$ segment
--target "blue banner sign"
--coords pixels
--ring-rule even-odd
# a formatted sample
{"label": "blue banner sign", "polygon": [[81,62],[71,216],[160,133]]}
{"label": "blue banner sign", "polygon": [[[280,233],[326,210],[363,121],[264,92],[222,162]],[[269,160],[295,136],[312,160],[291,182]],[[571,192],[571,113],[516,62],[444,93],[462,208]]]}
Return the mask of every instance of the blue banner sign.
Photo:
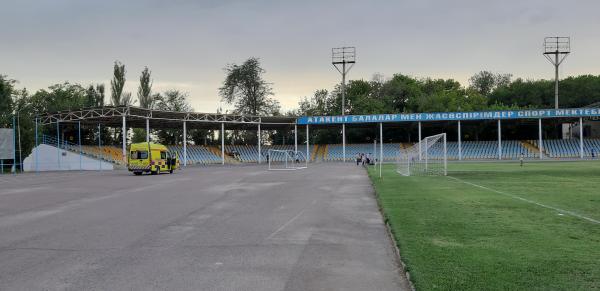
{"label": "blue banner sign", "polygon": [[499,120],[508,120],[539,118],[567,118],[590,117],[596,117],[600,116],[600,108],[581,108],[579,109],[555,109],[521,110],[490,111],[472,112],[444,112],[422,113],[408,113],[386,114],[364,115],[328,116],[305,116],[297,118],[297,124],[305,125],[308,124],[331,124],[354,123],[404,122],[433,121],[452,121]]}

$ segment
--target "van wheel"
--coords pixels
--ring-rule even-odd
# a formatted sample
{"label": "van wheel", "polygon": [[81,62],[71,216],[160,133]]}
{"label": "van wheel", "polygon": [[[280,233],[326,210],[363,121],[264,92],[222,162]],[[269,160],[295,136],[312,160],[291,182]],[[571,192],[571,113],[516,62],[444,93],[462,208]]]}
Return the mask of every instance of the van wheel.
{"label": "van wheel", "polygon": [[134,172],[134,175],[139,175],[137,176],[142,175],[142,172],[136,172],[138,171]]}

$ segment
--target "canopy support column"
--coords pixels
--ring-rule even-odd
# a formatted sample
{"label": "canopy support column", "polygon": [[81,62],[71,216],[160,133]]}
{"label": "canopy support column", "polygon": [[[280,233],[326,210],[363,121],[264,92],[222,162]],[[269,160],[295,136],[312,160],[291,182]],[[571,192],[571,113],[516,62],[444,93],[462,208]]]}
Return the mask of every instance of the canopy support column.
{"label": "canopy support column", "polygon": [[462,121],[458,120],[458,159],[459,161],[462,160],[462,141],[461,126],[461,122]]}
{"label": "canopy support column", "polygon": [[501,135],[501,119],[497,120],[498,134],[498,159],[501,160],[502,158],[502,149],[501,140],[502,142]]}
{"label": "canopy support column", "polygon": [[310,145],[309,138],[309,126],[307,123],[306,128],[306,156],[307,162],[310,161],[310,156],[311,154],[309,149]]}
{"label": "canopy support column", "polygon": [[583,137],[583,119],[581,116],[579,119],[579,132],[580,150],[580,158],[582,159],[584,158],[584,154]]}
{"label": "canopy support column", "polygon": [[221,123],[221,149],[222,161],[222,165],[226,164],[225,163],[225,151],[224,147],[225,143],[225,134],[224,123]]}
{"label": "canopy support column", "polygon": [[379,131],[380,141],[379,146],[380,144],[379,162],[379,176],[381,179],[382,175],[383,156],[383,137],[382,124],[380,121],[379,126]]}
{"label": "canopy support column", "polygon": [[258,160],[257,160],[260,165],[262,156],[261,147],[261,125],[259,122],[257,132],[258,141],[257,143],[258,149]]}
{"label": "canopy support column", "polygon": [[538,119],[538,140],[539,158],[540,160],[543,159],[543,147],[542,124],[542,118]]}
{"label": "canopy support column", "polygon": [[16,118],[13,114],[12,120],[13,132],[13,159],[12,170],[13,174],[17,175],[17,157],[16,153],[17,149],[17,127]]}
{"label": "canopy support column", "polygon": [[183,124],[183,161],[184,166],[187,166],[187,157],[188,159],[187,152],[187,123],[184,119]]}
{"label": "canopy support column", "polygon": [[39,171],[39,159],[38,161],[39,150],[38,145],[39,147],[38,132],[38,119],[36,116],[35,123],[35,172],[38,173]]}
{"label": "canopy support column", "polygon": [[343,123],[342,126],[342,140],[343,158],[343,162],[346,162],[346,141],[345,128],[345,123]]}
{"label": "canopy support column", "polygon": [[421,145],[422,135],[421,131],[422,131],[421,127],[421,123],[419,120],[418,125],[418,136],[419,152],[419,160],[423,159],[422,158],[422,152]]}
{"label": "canopy support column", "polygon": [[149,118],[146,117],[146,143],[149,143],[150,142],[149,131],[150,131]]}
{"label": "canopy support column", "polygon": [[294,127],[294,144],[295,152],[297,155],[298,149],[298,141],[297,143],[298,134],[297,134],[298,132],[297,123]]}
{"label": "canopy support column", "polygon": [[123,162],[126,163],[127,163],[127,132],[126,121],[126,117],[124,114],[122,117],[122,144]]}
{"label": "canopy support column", "polygon": [[81,135],[81,123],[79,120],[78,125],[78,139],[79,153],[79,157],[80,171],[82,171],[83,170],[82,165],[82,152]]}
{"label": "canopy support column", "polygon": [[99,162],[99,170],[102,171],[102,166],[103,154],[102,150],[101,133],[101,126],[99,122],[98,127],[98,143],[100,155]]}
{"label": "canopy support column", "polygon": [[61,156],[60,149],[60,123],[61,122],[57,121],[57,131],[56,135],[57,147],[57,163],[59,171],[61,169],[61,165],[60,156]]}

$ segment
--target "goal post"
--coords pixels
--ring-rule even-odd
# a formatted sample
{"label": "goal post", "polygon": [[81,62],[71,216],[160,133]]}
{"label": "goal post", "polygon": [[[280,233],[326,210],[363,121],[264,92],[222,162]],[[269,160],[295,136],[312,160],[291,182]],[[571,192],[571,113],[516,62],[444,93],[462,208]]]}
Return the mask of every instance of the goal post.
{"label": "goal post", "polygon": [[304,169],[308,167],[308,161],[304,153],[300,151],[288,150],[281,150],[269,149],[267,158],[268,160],[268,170],[293,170]]}
{"label": "goal post", "polygon": [[443,133],[426,137],[409,148],[397,152],[396,159],[396,169],[398,173],[405,176],[428,175],[443,175],[443,176],[447,175],[447,144],[446,133]]}

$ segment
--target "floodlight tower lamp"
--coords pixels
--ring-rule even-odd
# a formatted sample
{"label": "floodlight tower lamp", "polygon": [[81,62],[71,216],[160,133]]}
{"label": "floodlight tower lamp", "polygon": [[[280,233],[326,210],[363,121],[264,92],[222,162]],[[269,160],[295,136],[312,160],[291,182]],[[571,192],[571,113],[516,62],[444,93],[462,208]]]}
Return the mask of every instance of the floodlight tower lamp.
{"label": "floodlight tower lamp", "polygon": [[[344,116],[346,112],[345,103],[345,88],[346,74],[348,73],[355,63],[356,51],[355,47],[339,47],[337,48],[332,48],[332,64],[336,69],[342,76],[342,85],[341,89],[342,93],[342,98],[341,115]],[[345,127],[345,123],[342,123],[342,137],[343,157],[343,161],[346,162],[346,148]]]}
{"label": "floodlight tower lamp", "polygon": [[555,109],[558,109],[558,97],[559,71],[559,67],[566,58],[570,53],[570,37],[545,37],[544,40],[544,55],[549,62],[555,67]]}
{"label": "floodlight tower lamp", "polygon": [[337,48],[332,48],[332,64],[336,69],[342,76],[342,103],[341,114],[345,116],[345,86],[346,76],[356,62],[356,51],[355,47],[339,47]]}

